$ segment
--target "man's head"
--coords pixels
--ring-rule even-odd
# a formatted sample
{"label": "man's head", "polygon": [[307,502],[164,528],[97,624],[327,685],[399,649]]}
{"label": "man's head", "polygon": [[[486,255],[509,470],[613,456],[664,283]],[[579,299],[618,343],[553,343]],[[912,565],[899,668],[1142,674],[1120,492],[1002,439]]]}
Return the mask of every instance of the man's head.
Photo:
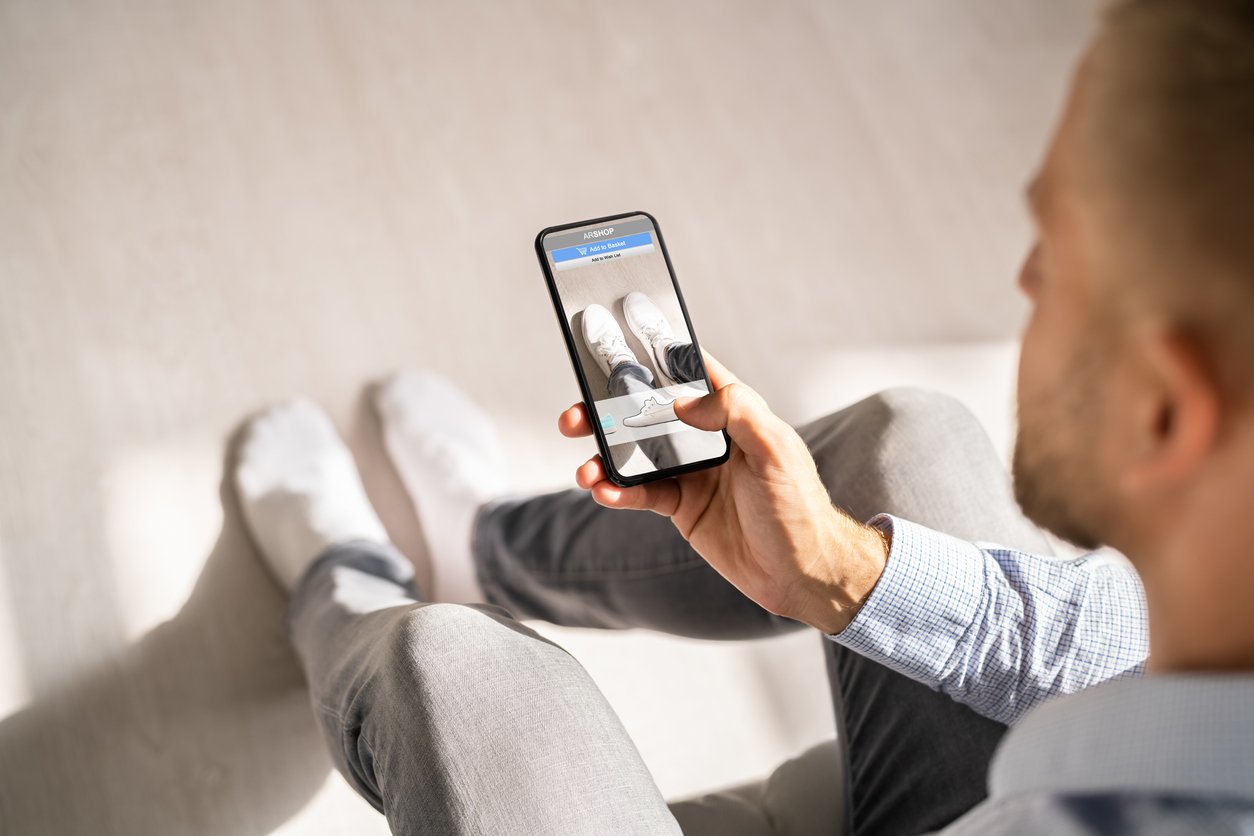
{"label": "man's head", "polygon": [[[1017,497],[1030,518],[1087,548],[1109,542],[1137,558],[1136,551],[1172,538],[1174,523],[1224,511],[1224,491],[1254,487],[1254,114],[1254,0],[1127,0],[1112,7],[1078,71],[1062,122],[1029,194],[1039,238],[1021,273],[1020,282],[1034,306],[1024,338],[1019,387],[1020,431],[1014,462]],[[1254,495],[1243,498],[1254,516]]]}

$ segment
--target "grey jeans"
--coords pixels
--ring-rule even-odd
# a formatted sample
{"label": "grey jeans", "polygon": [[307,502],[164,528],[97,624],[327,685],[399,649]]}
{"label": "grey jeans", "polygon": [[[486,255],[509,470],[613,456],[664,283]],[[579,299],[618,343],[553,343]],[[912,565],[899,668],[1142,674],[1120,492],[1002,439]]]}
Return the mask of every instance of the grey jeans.
{"label": "grey jeans", "polygon": [[[292,595],[290,630],[309,682],[313,705],[338,770],[401,834],[570,834],[675,833],[679,827],[623,727],[584,669],[560,648],[518,622],[522,617],[579,627],[644,628],[709,639],[751,639],[803,628],[748,601],[692,551],[668,520],[650,513],[604,510],[579,490],[494,502],[479,513],[473,539],[478,576],[493,606],[421,603],[410,564],[391,548],[354,543],[331,550],[313,565]],[[800,428],[835,503],[860,519],[887,511],[960,537],[988,540],[1047,554],[1050,546],[1014,505],[1005,470],[975,418],[953,400],[913,390],[893,390]],[[987,763],[1005,728],[935,692],[816,636],[816,650],[826,653],[844,775],[829,788],[847,817],[831,830],[870,834],[920,834],[943,826],[984,798]]]}

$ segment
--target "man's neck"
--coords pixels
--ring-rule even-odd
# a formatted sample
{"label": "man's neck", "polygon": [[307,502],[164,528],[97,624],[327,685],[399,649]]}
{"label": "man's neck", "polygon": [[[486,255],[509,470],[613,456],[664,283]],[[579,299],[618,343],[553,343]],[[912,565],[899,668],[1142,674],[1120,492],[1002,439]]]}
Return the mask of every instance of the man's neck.
{"label": "man's neck", "polygon": [[1142,560],[1135,560],[1145,586],[1149,612],[1151,653],[1148,668],[1153,673],[1180,671],[1254,671],[1254,511],[1226,506],[1231,500],[1205,508],[1206,524],[1178,527]]}

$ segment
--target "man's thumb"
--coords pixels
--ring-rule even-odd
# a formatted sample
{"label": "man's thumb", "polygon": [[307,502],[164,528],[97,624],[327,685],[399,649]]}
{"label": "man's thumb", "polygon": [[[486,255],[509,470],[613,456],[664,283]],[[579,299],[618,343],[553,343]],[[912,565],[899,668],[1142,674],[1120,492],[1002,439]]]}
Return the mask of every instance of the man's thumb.
{"label": "man's thumb", "polygon": [[721,429],[726,425],[718,420],[718,416],[704,403],[710,399],[708,395],[698,397],[676,397],[673,403],[673,408],[676,415],[682,422],[696,428],[706,430],[716,430]]}
{"label": "man's thumb", "polygon": [[701,430],[714,431],[725,429],[733,440],[747,453],[752,454],[765,451],[767,437],[772,424],[777,420],[755,392],[742,383],[731,383],[706,396],[691,398],[676,398],[674,405],[675,414],[684,423]]}

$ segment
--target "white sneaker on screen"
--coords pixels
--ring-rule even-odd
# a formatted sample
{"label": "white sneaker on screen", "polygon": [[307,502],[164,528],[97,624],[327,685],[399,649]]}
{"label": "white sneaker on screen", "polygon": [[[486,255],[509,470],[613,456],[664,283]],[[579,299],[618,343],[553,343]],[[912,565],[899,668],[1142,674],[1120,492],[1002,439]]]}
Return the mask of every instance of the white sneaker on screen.
{"label": "white sneaker on screen", "polygon": [[630,427],[645,427],[667,422],[678,420],[674,410],[673,401],[660,403],[654,398],[647,398],[644,403],[639,413],[623,419],[623,425]]}
{"label": "white sneaker on screen", "polygon": [[[612,313],[601,305],[593,304],[586,307],[582,314],[582,329],[585,342],[607,379],[615,367],[624,362],[638,363],[637,358],[628,346],[623,333]],[[653,376],[650,372],[650,383]]]}
{"label": "white sneaker on screen", "polygon": [[660,376],[664,385],[675,385],[679,382],[671,376],[666,357],[666,350],[677,340],[672,328],[666,317],[649,296],[641,292],[631,292],[623,300],[624,316],[631,331],[652,353]]}

